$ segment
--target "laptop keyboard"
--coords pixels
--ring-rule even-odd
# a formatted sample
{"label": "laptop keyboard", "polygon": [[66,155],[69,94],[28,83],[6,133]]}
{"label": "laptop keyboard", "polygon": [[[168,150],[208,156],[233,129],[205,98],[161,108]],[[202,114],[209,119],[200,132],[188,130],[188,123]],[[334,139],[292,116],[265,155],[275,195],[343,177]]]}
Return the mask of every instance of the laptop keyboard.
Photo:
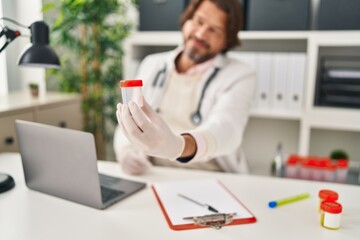
{"label": "laptop keyboard", "polygon": [[99,174],[101,186],[101,190],[102,198],[103,203],[107,202],[107,201],[117,197],[121,195],[125,194],[125,192],[118,190],[114,190],[116,189],[108,188],[113,184],[117,183],[121,181],[121,179],[114,177],[102,174]]}
{"label": "laptop keyboard", "polygon": [[114,198],[124,194],[124,192],[108,188],[101,186],[102,202],[104,203]]}

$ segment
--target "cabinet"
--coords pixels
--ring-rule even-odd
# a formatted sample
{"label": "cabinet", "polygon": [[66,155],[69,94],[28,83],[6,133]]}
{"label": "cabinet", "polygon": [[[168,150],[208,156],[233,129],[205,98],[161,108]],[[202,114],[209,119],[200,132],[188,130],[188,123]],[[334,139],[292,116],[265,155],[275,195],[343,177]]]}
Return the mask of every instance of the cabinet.
{"label": "cabinet", "polygon": [[[318,72],[319,58],[325,54],[354,54],[360,57],[360,31],[265,31],[247,31],[238,33],[243,45],[235,51],[272,52],[287,52],[304,53],[306,57],[306,73],[305,77],[303,98],[300,111],[282,111],[270,109],[252,110],[249,122],[244,138],[244,149],[248,157],[252,172],[267,175],[269,171],[271,160],[275,152],[278,141],[282,143],[285,154],[296,153],[304,155],[329,155],[332,150],[340,148],[348,152],[351,160],[360,161],[360,150],[358,146],[360,142],[360,109],[348,109],[314,106],[314,99],[316,80]],[[126,79],[134,78],[137,67],[142,59],[149,54],[172,49],[183,42],[181,32],[136,32],[124,43],[125,55],[124,63]]]}
{"label": "cabinet", "polygon": [[81,100],[77,94],[66,94],[51,92],[47,93],[44,97],[34,98],[27,92],[17,92],[11,93],[8,96],[0,97],[0,152],[17,152],[18,150],[14,123],[16,119],[19,119],[47,124],[57,126],[80,130],[82,129]]}

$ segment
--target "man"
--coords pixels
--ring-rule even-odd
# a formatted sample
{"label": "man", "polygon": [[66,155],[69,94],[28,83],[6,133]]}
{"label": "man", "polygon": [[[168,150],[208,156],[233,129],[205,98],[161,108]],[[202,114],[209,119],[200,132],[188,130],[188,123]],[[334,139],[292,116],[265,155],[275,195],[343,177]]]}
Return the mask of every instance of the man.
{"label": "man", "polygon": [[143,93],[144,97],[139,105],[131,102],[127,105],[118,103],[117,116],[120,126],[116,130],[114,142],[115,153],[124,171],[130,174],[142,174],[153,164],[157,165],[192,168],[217,171],[244,173],[248,171],[245,157],[241,148],[243,134],[248,120],[249,111],[255,87],[255,74],[253,70],[243,63],[226,57],[225,52],[240,44],[237,34],[242,22],[239,0],[193,0],[189,5],[181,17],[181,22],[184,45],[170,52],[154,54],[145,58],[140,66],[137,78],[144,81]]}

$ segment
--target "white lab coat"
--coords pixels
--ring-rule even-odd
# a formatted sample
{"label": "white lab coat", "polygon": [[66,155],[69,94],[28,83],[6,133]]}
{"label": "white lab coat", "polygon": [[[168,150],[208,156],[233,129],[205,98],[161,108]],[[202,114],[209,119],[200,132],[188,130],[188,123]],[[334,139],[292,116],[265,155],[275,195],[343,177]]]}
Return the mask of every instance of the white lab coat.
{"label": "white lab coat", "polygon": [[[186,132],[192,135],[195,139],[197,143],[197,153],[191,161],[207,161],[214,158],[224,171],[238,173],[248,173],[248,167],[245,156],[241,147],[245,128],[247,124],[250,108],[255,88],[255,73],[253,69],[244,63],[234,59],[230,59],[221,53],[215,57],[211,67],[202,75],[201,83],[203,86],[215,68],[219,68],[218,73],[209,85],[205,93],[200,111],[202,118],[201,124],[197,127]],[[162,81],[167,81],[170,73],[174,67],[174,60],[179,52],[179,48],[175,50],[168,52],[149,55],[143,60],[139,68],[137,79],[142,79],[144,83],[143,90],[144,97],[155,110],[159,107],[164,93],[164,87],[159,87]],[[129,143],[119,128],[116,129],[114,143],[115,152],[121,151],[121,147]],[[157,79],[157,86],[153,86],[156,77],[166,64],[166,74],[160,74]]]}

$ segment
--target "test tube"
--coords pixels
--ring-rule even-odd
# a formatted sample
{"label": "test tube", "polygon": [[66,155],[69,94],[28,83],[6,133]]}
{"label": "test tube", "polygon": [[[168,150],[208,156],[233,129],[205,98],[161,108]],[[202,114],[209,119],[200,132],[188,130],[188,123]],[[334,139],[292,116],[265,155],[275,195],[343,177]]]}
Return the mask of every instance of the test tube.
{"label": "test tube", "polygon": [[324,170],[324,181],[329,182],[333,182],[335,179],[335,172],[336,168],[335,164],[331,163],[333,162],[328,162],[326,165],[325,169]]}
{"label": "test tube", "polygon": [[293,154],[288,157],[286,164],[286,177],[289,178],[297,178],[298,174],[298,163],[300,160],[300,156],[296,155]]}
{"label": "test tube", "polygon": [[142,105],[142,88],[143,84],[142,80],[120,80],[119,84],[120,86],[122,98],[122,103],[124,104],[128,104],[131,100],[140,106]]}
{"label": "test tube", "polygon": [[349,163],[350,162],[346,159],[340,159],[336,161],[336,182],[341,183],[346,183],[347,179]]}
{"label": "test tube", "polygon": [[302,159],[300,167],[299,175],[301,179],[303,179],[307,180],[311,179],[311,171],[309,161],[310,160],[306,157],[307,158]]}

